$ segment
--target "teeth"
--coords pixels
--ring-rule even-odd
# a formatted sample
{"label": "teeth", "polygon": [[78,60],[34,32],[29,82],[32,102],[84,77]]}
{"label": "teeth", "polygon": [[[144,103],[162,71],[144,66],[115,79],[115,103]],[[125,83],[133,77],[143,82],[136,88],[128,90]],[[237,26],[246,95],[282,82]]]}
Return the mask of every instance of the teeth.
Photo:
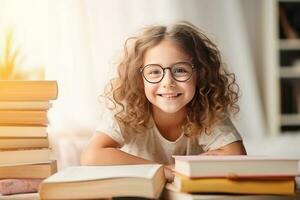
{"label": "teeth", "polygon": [[168,98],[176,97],[180,95],[181,94],[177,93],[175,94],[160,94],[160,96]]}

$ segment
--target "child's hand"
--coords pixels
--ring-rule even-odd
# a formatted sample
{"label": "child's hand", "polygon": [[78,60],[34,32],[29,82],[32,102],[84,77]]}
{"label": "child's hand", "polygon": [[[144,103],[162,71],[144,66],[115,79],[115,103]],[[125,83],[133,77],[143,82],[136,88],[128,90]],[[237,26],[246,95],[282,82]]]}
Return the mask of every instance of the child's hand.
{"label": "child's hand", "polygon": [[173,182],[174,178],[173,169],[174,169],[174,165],[165,165],[164,168],[165,178],[166,178],[168,182]]}

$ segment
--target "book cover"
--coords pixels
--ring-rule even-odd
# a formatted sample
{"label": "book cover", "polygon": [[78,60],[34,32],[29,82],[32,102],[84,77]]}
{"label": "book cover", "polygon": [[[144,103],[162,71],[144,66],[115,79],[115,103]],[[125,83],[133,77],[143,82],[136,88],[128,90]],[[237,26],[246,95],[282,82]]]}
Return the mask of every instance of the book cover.
{"label": "book cover", "polygon": [[204,178],[192,179],[184,176],[176,175],[174,179],[174,184],[178,191],[182,192],[197,193],[223,193],[246,194],[261,194],[284,195],[291,195],[295,193],[295,177],[291,177],[282,179],[238,179],[216,178]]}
{"label": "book cover", "polygon": [[38,148],[48,148],[49,146],[49,141],[47,137],[43,138],[1,138],[0,136],[0,150],[7,149],[13,149]]}
{"label": "book cover", "polygon": [[0,124],[5,125],[46,125],[48,122],[47,115],[47,111],[41,111],[23,110],[0,110]]}
{"label": "book cover", "polygon": [[0,101],[44,101],[53,100],[57,98],[58,93],[58,89],[57,82],[48,80],[31,81],[25,80],[27,81],[0,81]]}
{"label": "book cover", "polygon": [[51,149],[45,148],[41,148],[43,149],[27,149],[7,150],[0,150],[0,166],[8,166],[21,165],[28,164],[43,163],[47,162],[52,159],[51,158]]}
{"label": "book cover", "polygon": [[46,110],[50,109],[51,105],[52,104],[48,101],[0,101],[0,110]]}
{"label": "book cover", "polygon": [[0,194],[7,195],[25,193],[33,193],[38,191],[38,188],[43,179],[1,179],[0,182]]}
{"label": "book cover", "polygon": [[277,157],[263,156],[233,155],[235,156],[201,156],[198,155],[194,156],[174,156],[175,160],[175,167],[174,169],[176,172],[186,176],[195,178],[200,177],[240,177],[279,176],[294,176],[299,174],[298,169],[298,159]]}
{"label": "book cover", "polygon": [[0,126],[0,137],[4,137],[2,138],[8,137],[12,138],[17,137],[28,138],[26,137],[33,138],[40,138],[47,137],[47,130],[46,132],[47,127],[45,126],[32,126],[28,125],[28,126],[23,125],[19,126],[15,126],[11,125],[12,126]]}
{"label": "book cover", "polygon": [[57,162],[53,160],[54,161],[49,161],[44,163],[34,164],[21,165],[13,166],[0,166],[0,179],[9,179],[28,178],[45,178],[57,172]]}
{"label": "book cover", "polygon": [[92,166],[70,167],[62,170],[43,181],[39,191],[41,199],[87,199],[121,197],[135,197],[158,198],[165,184],[165,180],[163,166],[158,164],[146,164],[144,165],[128,165],[106,166]]}
{"label": "book cover", "polygon": [[0,193],[0,200],[39,200],[39,196],[37,192],[35,193],[24,193],[20,194],[6,195],[1,195]]}
{"label": "book cover", "polygon": [[161,199],[166,200],[294,200],[299,199],[300,195],[298,192],[296,195],[271,195],[243,194],[239,195],[237,194],[227,194],[221,193],[217,194],[217,193],[213,194],[201,193],[193,193],[181,192],[177,191],[176,187],[171,183],[167,183],[165,188],[164,189]]}

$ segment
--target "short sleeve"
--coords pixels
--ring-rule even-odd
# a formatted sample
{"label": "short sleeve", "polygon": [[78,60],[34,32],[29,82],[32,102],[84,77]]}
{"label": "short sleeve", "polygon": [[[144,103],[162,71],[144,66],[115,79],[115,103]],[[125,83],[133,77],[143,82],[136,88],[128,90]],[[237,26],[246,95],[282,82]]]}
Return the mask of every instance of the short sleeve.
{"label": "short sleeve", "polygon": [[119,126],[115,120],[114,115],[114,113],[106,108],[105,108],[103,112],[102,116],[96,128],[96,134],[105,134],[107,135],[120,144],[121,148],[124,144],[124,138],[122,134]]}
{"label": "short sleeve", "polygon": [[218,124],[217,125],[210,134],[202,133],[198,136],[198,142],[204,151],[209,151],[218,149],[226,145],[236,141],[243,140],[238,132],[230,119],[231,118],[226,118],[226,119]]}

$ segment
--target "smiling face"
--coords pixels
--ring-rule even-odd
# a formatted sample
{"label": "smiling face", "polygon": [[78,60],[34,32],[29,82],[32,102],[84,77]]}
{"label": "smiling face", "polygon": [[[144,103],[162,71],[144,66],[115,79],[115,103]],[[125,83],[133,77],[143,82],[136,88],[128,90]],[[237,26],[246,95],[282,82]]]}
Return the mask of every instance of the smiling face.
{"label": "smiling face", "polygon": [[[196,76],[194,72],[190,79],[185,82],[179,82],[173,79],[171,73],[170,69],[165,69],[165,74],[162,80],[158,83],[150,83],[143,78],[144,88],[145,94],[147,98],[151,103],[154,111],[162,112],[172,114],[178,114],[178,112],[186,112],[186,105],[192,100],[195,93],[196,85]],[[144,66],[151,64],[159,64],[164,68],[172,66],[176,63],[183,62],[187,62],[191,64],[192,58],[182,50],[180,46],[173,41],[169,39],[164,39],[157,45],[153,47],[146,51],[144,58]]]}

